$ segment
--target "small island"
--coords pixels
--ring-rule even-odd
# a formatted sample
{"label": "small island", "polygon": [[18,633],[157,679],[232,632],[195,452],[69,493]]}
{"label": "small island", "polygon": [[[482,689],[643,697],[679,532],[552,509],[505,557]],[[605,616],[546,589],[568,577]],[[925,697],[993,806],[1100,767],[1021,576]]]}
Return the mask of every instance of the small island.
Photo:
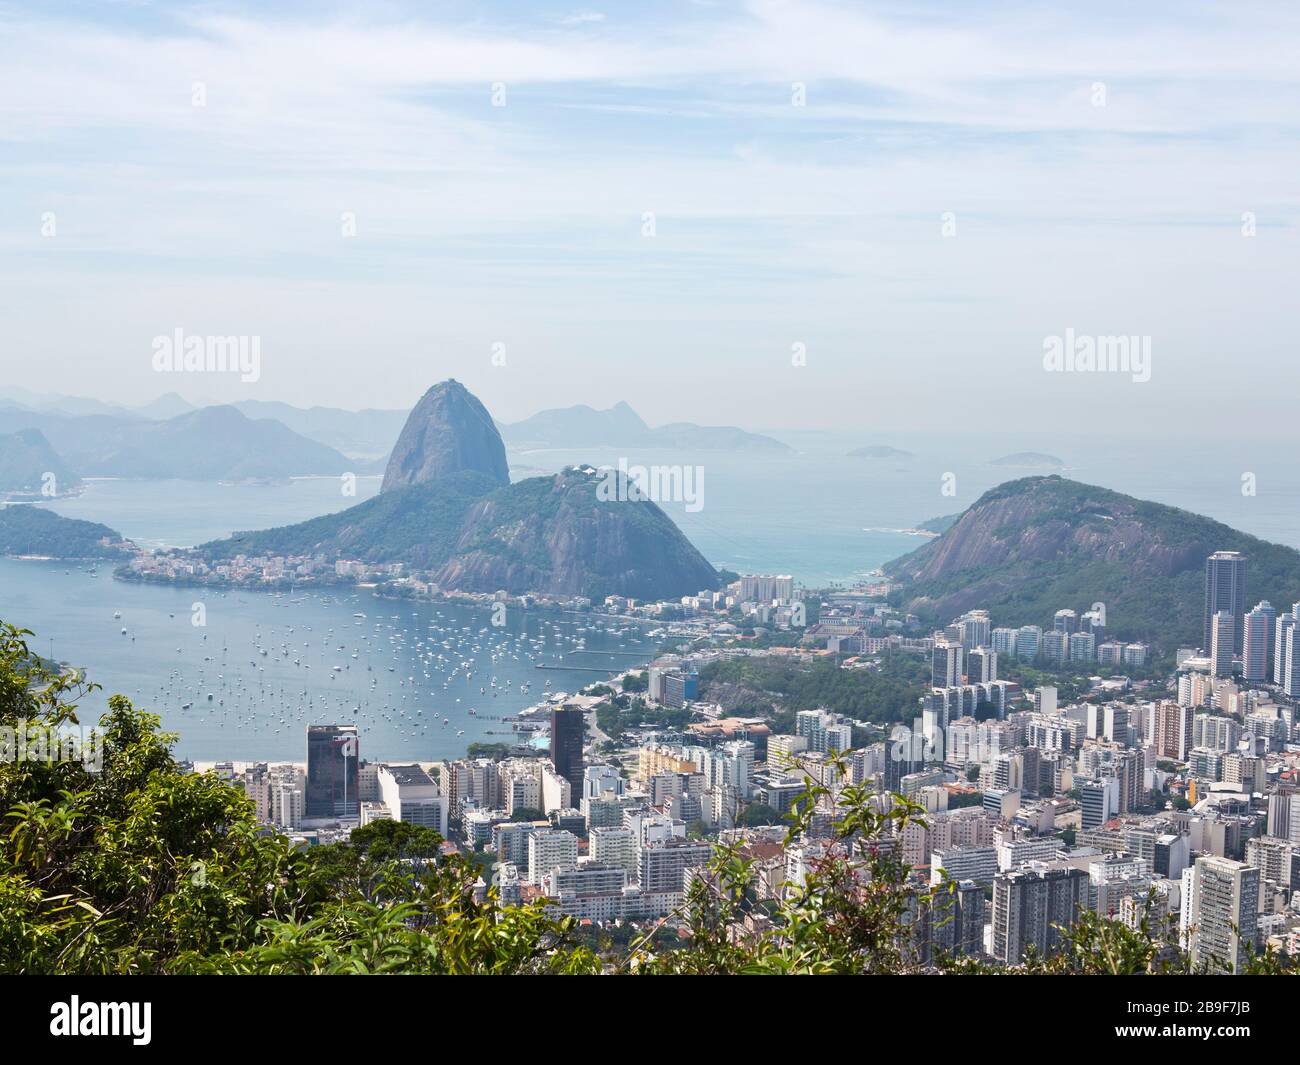
{"label": "small island", "polygon": [[912,452],[887,446],[877,445],[872,445],[859,448],[848,452],[848,457],[882,460],[894,459],[903,460],[915,457]]}

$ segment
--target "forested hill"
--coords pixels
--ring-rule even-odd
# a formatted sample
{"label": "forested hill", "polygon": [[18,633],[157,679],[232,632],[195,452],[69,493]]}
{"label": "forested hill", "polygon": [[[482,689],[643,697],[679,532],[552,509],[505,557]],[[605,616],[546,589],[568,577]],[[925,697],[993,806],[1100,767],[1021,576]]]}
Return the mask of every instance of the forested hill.
{"label": "forested hill", "polygon": [[1201,515],[1053,475],[1009,481],[987,492],[938,537],[884,567],[887,575],[904,583],[902,603],[926,619],[943,623],[971,608],[988,608],[997,625],[1048,624],[1058,608],[1086,608],[1098,600],[1106,604],[1109,632],[1122,637],[1148,639],[1168,650],[1172,644],[1198,646],[1202,638],[1204,558],[1216,550],[1239,550],[1248,556],[1247,609],[1263,598],[1271,601],[1281,613],[1300,598],[1300,551],[1266,542]]}

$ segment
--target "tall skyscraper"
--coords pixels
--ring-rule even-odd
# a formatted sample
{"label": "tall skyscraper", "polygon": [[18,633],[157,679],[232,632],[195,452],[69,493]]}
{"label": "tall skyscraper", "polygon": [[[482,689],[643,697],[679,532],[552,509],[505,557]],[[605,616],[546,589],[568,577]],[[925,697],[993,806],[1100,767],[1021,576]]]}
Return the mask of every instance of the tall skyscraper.
{"label": "tall skyscraper", "polygon": [[1245,617],[1243,640],[1243,676],[1248,683],[1263,683],[1267,681],[1273,649],[1277,613],[1266,599],[1257,604]]}
{"label": "tall skyscraper", "polygon": [[579,707],[559,706],[552,710],[550,728],[550,761],[557,774],[570,782],[573,795],[581,795],[583,790],[585,715]]}
{"label": "tall skyscraper", "polygon": [[1300,625],[1293,624],[1285,630],[1285,643],[1283,649],[1283,664],[1282,685],[1284,693],[1293,698],[1300,698]]}
{"label": "tall skyscraper", "polygon": [[1234,647],[1236,619],[1229,610],[1220,610],[1214,615],[1211,628],[1210,653],[1214,675],[1220,677],[1232,676],[1233,671]]}
{"label": "tall skyscraper", "polygon": [[1205,569],[1205,588],[1203,630],[1203,648],[1210,651],[1212,642],[1214,617],[1219,611],[1227,611],[1234,618],[1232,654],[1241,653],[1242,646],[1245,605],[1247,562],[1246,556],[1237,551],[1218,551],[1207,557]]}
{"label": "tall skyscraper", "polygon": [[359,737],[357,725],[310,725],[307,730],[307,771],[305,811],[307,818],[358,818],[360,811],[358,791]]}
{"label": "tall skyscraper", "polygon": [[1214,973],[1237,973],[1247,960],[1247,948],[1255,946],[1259,892],[1259,870],[1237,861],[1205,854],[1184,872],[1183,930],[1193,966]]}
{"label": "tall skyscraper", "polygon": [[1295,625],[1295,613],[1286,613],[1279,616],[1276,620],[1274,628],[1275,632],[1272,665],[1272,679],[1274,684],[1283,685],[1286,679],[1286,662],[1289,632]]}

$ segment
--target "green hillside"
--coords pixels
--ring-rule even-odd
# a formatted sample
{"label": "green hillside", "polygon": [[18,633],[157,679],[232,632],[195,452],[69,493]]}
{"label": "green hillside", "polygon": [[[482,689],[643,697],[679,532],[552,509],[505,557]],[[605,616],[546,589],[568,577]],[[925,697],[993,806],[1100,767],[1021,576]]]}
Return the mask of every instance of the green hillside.
{"label": "green hillside", "polygon": [[1266,598],[1282,613],[1300,598],[1300,551],[1253,537],[1205,516],[1055,476],[1018,479],[989,490],[936,539],[885,566],[885,573],[905,585],[899,601],[928,620],[942,623],[971,608],[988,608],[996,625],[1049,624],[1056,609],[1086,609],[1098,601],[1106,603],[1109,632],[1120,637],[1152,640],[1164,648],[1199,645],[1202,635],[1204,559],[1215,550],[1238,550],[1248,555],[1247,606]]}

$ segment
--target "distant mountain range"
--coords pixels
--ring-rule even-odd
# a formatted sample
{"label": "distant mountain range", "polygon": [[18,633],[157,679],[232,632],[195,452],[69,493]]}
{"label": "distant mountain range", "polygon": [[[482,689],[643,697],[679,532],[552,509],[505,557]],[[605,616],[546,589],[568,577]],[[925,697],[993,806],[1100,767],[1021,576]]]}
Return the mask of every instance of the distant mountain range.
{"label": "distant mountain range", "polygon": [[1170,652],[1175,646],[1199,646],[1202,636],[1204,559],[1215,550],[1239,550],[1248,556],[1247,605],[1266,598],[1284,610],[1300,598],[1300,551],[1265,542],[1203,516],[1055,476],[1037,476],[1005,483],[984,494],[933,540],[883,567],[886,575],[903,583],[903,604],[929,621],[944,623],[972,608],[988,608],[998,626],[1049,625],[1056,609],[1087,608],[1097,601],[1105,602],[1110,631],[1123,636],[1148,639]]}
{"label": "distant mountain range", "polygon": [[301,435],[328,445],[354,458],[386,459],[410,413],[406,410],[364,409],[355,411],[325,407],[298,408],[284,403],[252,400],[236,402],[234,406],[249,417],[259,419],[275,419]]}
{"label": "distant mountain range", "polygon": [[626,402],[619,402],[609,409],[600,410],[584,405],[545,410],[522,421],[498,426],[506,443],[517,449],[537,448],[634,447],[691,450],[755,450],[779,452],[791,450],[787,445],[773,438],[727,426],[704,426],[682,422],[650,428]]}
{"label": "distant mountain range", "polygon": [[210,560],[262,553],[293,555],[322,553],[331,558],[353,558],[374,563],[400,561],[434,574],[433,580],[445,590],[582,595],[598,600],[612,594],[643,598],[673,598],[719,585],[719,576],[654,501],[633,498],[602,500],[596,491],[603,474],[590,467],[570,467],[560,473],[507,484],[504,445],[483,405],[457,382],[448,381],[429,389],[403,427],[379,495],[347,510],[283,528],[243,533],[196,549]]}
{"label": "distant mountain range", "polygon": [[38,429],[62,462],[81,476],[207,480],[278,479],[296,475],[336,475],[348,472],[366,473],[372,471],[330,447],[304,437],[275,420],[253,420],[229,405],[203,408],[160,421],[140,417],[100,414],[70,415],[0,407],[0,433]]}
{"label": "distant mountain range", "polygon": [[10,433],[0,433],[0,493],[21,493],[25,495],[41,493],[49,476],[54,478],[51,487],[55,495],[62,494],[80,483],[79,479],[52,447],[39,428],[26,428]]}
{"label": "distant mountain range", "polygon": [[[505,443],[515,449],[541,448],[630,447],[688,450],[790,451],[787,445],[770,437],[727,426],[704,426],[683,422],[651,428],[623,401],[605,411],[583,406],[546,410],[518,423],[496,425]],[[299,408],[282,402],[246,400],[228,404],[254,421],[276,420],[299,436],[350,457],[349,470],[360,473],[382,472],[411,411],[386,409],[349,410],[326,407]],[[41,427],[61,454],[67,441],[61,427],[69,418],[92,417],[112,419],[92,426],[113,433],[122,431],[118,423],[172,420],[211,407],[195,407],[173,391],[143,406],[131,409],[90,399],[9,389],[0,400],[0,429]],[[84,469],[86,475],[99,475],[98,470]],[[323,472],[315,469],[297,471],[303,473]],[[252,476],[276,476],[268,472]]]}

